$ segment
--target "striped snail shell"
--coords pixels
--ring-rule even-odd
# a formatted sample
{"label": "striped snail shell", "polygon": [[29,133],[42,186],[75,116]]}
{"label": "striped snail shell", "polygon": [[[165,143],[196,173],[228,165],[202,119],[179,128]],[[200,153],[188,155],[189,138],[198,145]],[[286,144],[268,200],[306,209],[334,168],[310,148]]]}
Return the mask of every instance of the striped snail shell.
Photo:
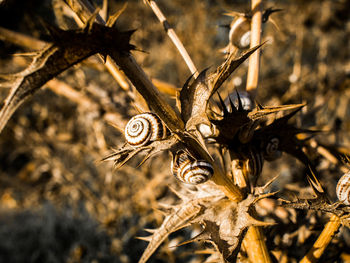
{"label": "striped snail shell", "polygon": [[264,158],[269,161],[272,161],[278,159],[280,156],[281,158],[282,153],[279,149],[279,139],[276,137],[272,137],[267,143],[265,147]]}
{"label": "striped snail shell", "polygon": [[185,183],[196,185],[196,184],[200,184],[205,182],[211,178],[214,172],[213,168],[211,164],[204,160],[196,160],[183,151],[179,151],[181,152],[176,153],[173,160],[171,169],[175,177],[181,181]]}
{"label": "striped snail shell", "polygon": [[148,112],[150,113],[145,113],[137,115],[131,118],[127,124],[125,128],[125,136],[126,140],[130,145],[134,146],[138,146],[138,147],[146,145],[153,141],[164,139],[169,135],[169,131],[159,117],[156,114]]}
{"label": "striped snail shell", "polygon": [[263,153],[255,149],[249,149],[248,158],[248,170],[251,175],[255,177],[260,175],[262,171],[264,163]]}
{"label": "striped snail shell", "polygon": [[349,172],[345,174],[340,178],[336,187],[336,192],[338,199],[346,205],[350,205],[350,172]]}
{"label": "striped snail shell", "polygon": [[248,92],[246,91],[238,91],[238,96],[236,91],[233,92],[232,92],[225,98],[224,102],[228,110],[232,112],[230,100],[231,100],[236,108],[237,110],[239,106],[239,102],[238,100],[240,99],[241,104],[243,108],[243,110],[250,110],[254,109],[255,105],[254,101],[251,98]]}
{"label": "striped snail shell", "polygon": [[230,26],[229,37],[229,39],[230,43],[237,47],[241,49],[249,48],[250,44],[250,37],[251,33],[250,28],[250,20],[243,16],[238,16],[238,18],[233,20]]}

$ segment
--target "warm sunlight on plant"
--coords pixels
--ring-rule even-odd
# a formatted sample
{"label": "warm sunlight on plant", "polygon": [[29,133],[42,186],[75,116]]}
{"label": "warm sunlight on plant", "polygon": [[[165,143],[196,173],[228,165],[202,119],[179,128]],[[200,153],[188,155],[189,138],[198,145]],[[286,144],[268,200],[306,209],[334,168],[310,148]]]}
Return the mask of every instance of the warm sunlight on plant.
{"label": "warm sunlight on plant", "polygon": [[[2,53],[0,79],[2,102],[0,113],[1,182],[0,206],[3,211],[2,225],[12,231],[0,231],[0,250],[6,251],[0,258],[4,262],[125,262],[346,262],[349,258],[350,197],[348,115],[350,70],[346,46],[349,33],[349,1],[297,2],[249,1],[129,1],[47,0],[40,4],[34,0],[16,7],[14,0],[0,2]],[[21,18],[16,23],[11,17],[12,12]],[[31,7],[40,6],[37,12]]]}

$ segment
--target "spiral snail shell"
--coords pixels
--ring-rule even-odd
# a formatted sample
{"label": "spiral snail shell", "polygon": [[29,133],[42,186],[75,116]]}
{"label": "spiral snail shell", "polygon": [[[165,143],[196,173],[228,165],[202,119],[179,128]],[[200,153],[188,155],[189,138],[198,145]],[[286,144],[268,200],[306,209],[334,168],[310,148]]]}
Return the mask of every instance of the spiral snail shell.
{"label": "spiral snail shell", "polygon": [[265,159],[269,161],[272,161],[278,159],[282,154],[283,153],[279,150],[279,146],[280,140],[276,137],[272,137],[267,143],[265,147],[264,156]]}
{"label": "spiral snail shell", "polygon": [[205,182],[211,178],[214,172],[213,168],[211,164],[204,160],[196,160],[183,151],[179,151],[181,152],[176,153],[173,160],[171,169],[175,177],[181,181],[185,183],[196,185],[196,184],[200,184]]}
{"label": "spiral snail shell", "polygon": [[349,172],[345,174],[340,178],[336,187],[336,192],[338,199],[344,203],[346,205],[350,205],[350,172]]}
{"label": "spiral snail shell", "polygon": [[260,175],[262,171],[264,163],[264,160],[262,152],[258,151],[254,148],[249,150],[248,161],[248,170],[251,175],[255,177]]}
{"label": "spiral snail shell", "polygon": [[237,19],[233,20],[230,26],[229,37],[229,39],[230,43],[239,48],[242,49],[248,48],[250,44],[250,37],[251,33],[250,28],[250,20],[243,16],[239,16]]}
{"label": "spiral snail shell", "polygon": [[[239,104],[241,104],[243,108],[243,110],[247,110],[249,111],[253,109],[254,109],[255,105],[254,101],[251,98],[248,92],[244,91],[237,91],[239,92],[233,91],[235,92],[231,92],[225,99],[224,102],[226,106],[229,111],[232,111],[231,106],[230,99],[233,103],[237,110],[239,108]],[[239,101],[240,99],[240,103]]]}
{"label": "spiral snail shell", "polygon": [[153,141],[164,139],[169,135],[169,131],[165,125],[157,115],[149,112],[150,113],[145,113],[137,115],[131,118],[127,124],[125,128],[125,136],[126,140],[130,145],[135,146],[143,146]]}

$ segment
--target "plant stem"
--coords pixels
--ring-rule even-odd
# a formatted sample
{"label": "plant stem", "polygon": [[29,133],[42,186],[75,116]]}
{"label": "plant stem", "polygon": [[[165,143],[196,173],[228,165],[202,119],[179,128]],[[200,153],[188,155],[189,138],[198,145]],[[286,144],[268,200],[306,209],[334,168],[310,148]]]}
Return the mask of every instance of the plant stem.
{"label": "plant stem", "polygon": [[[178,115],[163,98],[146,74],[137,63],[131,54],[126,54],[122,55],[117,51],[112,54],[110,54],[112,58],[124,72],[134,86],[149,104],[154,112],[159,116],[173,133],[178,134],[180,139],[193,151],[197,153],[201,157],[211,162],[212,162],[211,158],[196,140],[191,140],[189,137],[183,136],[184,127],[184,123]],[[251,227],[254,229],[247,232],[248,240],[256,240],[251,243],[247,241],[248,254],[250,250],[252,244],[255,252],[250,256],[251,262],[271,262],[268,256],[268,252],[265,245],[263,236],[259,229],[255,227]],[[242,200],[243,196],[241,193],[239,188],[219,169],[213,163],[215,172],[212,178],[213,182],[217,184],[227,196],[231,200],[235,202]]]}
{"label": "plant stem", "polygon": [[166,19],[166,18],[154,0],[147,0],[146,1],[162,24],[165,30],[169,37],[180,53],[191,72],[192,73],[196,79],[198,77],[199,73],[192,60],[173,28],[170,25]]}
{"label": "plant stem", "polygon": [[[259,73],[260,55],[260,51],[259,49],[253,53],[249,58],[249,62],[247,79],[246,90],[250,95],[252,100],[254,100],[256,96],[257,92]],[[253,14],[251,22],[251,35],[250,48],[257,46],[261,43],[261,38],[262,16],[262,0],[251,0],[252,15]]]}
{"label": "plant stem", "polygon": [[332,216],[327,224],[316,241],[313,246],[300,262],[301,263],[313,263],[317,262],[322,255],[328,245],[331,241],[335,234],[338,230],[341,224],[340,222],[340,218],[336,215],[332,215]]}
{"label": "plant stem", "polygon": [[249,255],[250,262],[258,263],[268,262],[272,262],[269,255],[265,241],[265,237],[263,233],[262,232],[260,227],[250,227],[248,230],[244,240],[245,248],[246,246],[248,257]]}
{"label": "plant stem", "polygon": [[[247,253],[251,262],[257,263],[258,262],[272,262],[269,255],[264,238],[264,235],[260,227],[250,227],[247,232],[246,236],[243,243],[246,248]],[[249,58],[249,62],[247,80],[246,90],[250,95],[252,100],[256,98],[258,84],[259,72],[260,49],[257,49]],[[252,15],[253,13],[251,24],[251,35],[250,48],[257,46],[261,43],[261,35],[262,13],[262,0],[252,0],[251,3]]]}

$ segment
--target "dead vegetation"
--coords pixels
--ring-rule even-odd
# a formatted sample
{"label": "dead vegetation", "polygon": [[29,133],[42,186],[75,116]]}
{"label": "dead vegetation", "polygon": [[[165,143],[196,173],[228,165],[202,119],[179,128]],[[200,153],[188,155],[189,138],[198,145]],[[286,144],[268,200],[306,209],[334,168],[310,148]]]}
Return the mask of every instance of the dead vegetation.
{"label": "dead vegetation", "polygon": [[[349,140],[348,102],[349,98],[349,1],[274,2],[254,0],[251,4],[225,1],[152,1],[129,1],[127,6],[117,1],[96,2],[91,6],[88,1],[28,1],[19,5],[16,0],[6,0],[0,3],[1,87],[2,106],[0,112],[0,172],[1,228],[0,259],[9,262],[157,262],[348,262],[350,255],[349,206],[336,199],[336,185],[342,174],[348,172]],[[140,146],[126,143],[123,133],[129,119],[141,112],[154,112],[164,128],[163,138],[154,137]],[[245,18],[252,27],[250,49],[228,45],[226,54],[220,53],[232,37],[245,34],[230,33],[236,18]],[[191,169],[207,167],[208,182],[191,186],[180,182],[172,174],[179,176],[183,161],[192,163]],[[177,163],[176,169],[171,169],[171,162]],[[188,177],[181,174],[182,181]]]}

